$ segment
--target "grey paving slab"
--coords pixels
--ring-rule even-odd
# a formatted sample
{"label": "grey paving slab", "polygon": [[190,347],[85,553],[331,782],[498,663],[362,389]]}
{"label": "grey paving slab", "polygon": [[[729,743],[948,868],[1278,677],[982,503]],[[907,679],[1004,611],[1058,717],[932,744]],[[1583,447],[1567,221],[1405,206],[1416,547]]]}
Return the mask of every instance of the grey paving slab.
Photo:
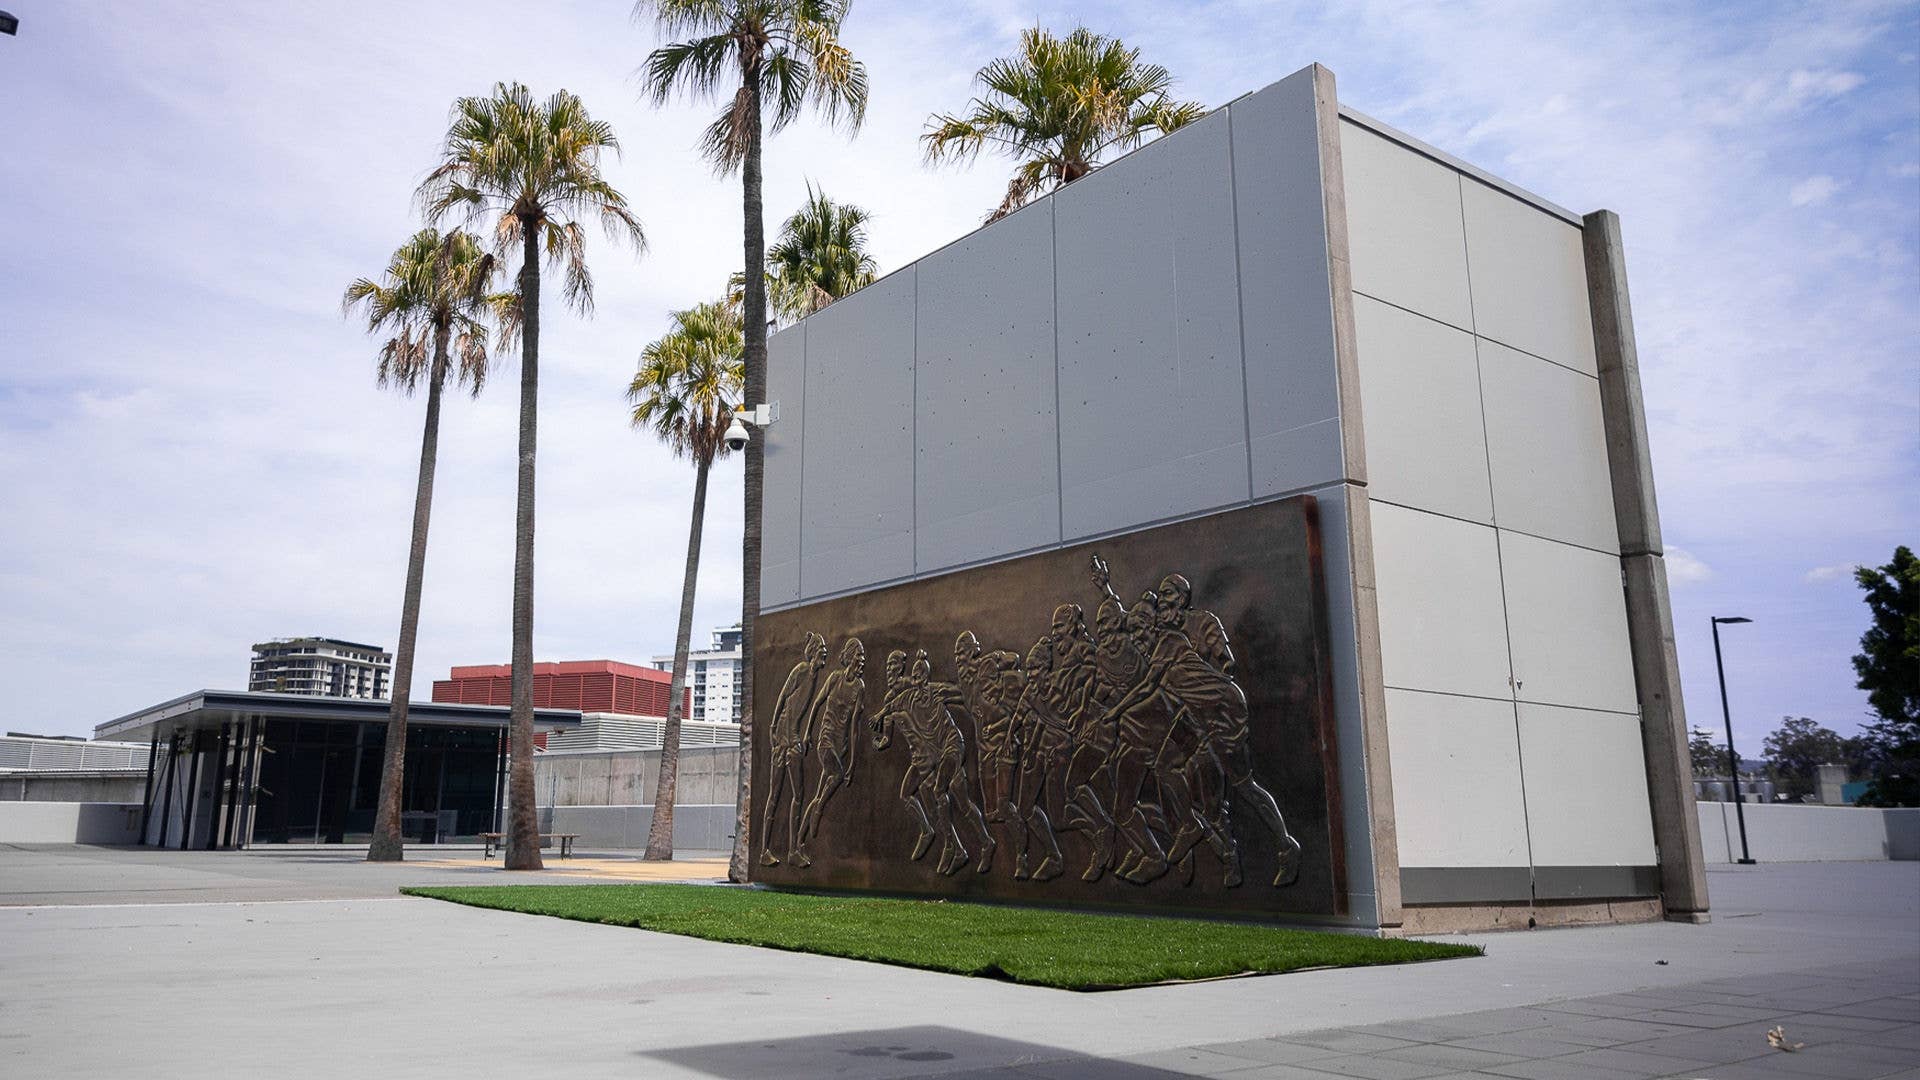
{"label": "grey paving slab", "polygon": [[1638,1080],[1633,1073],[1569,1061],[1563,1057],[1518,1062],[1507,1065],[1490,1067],[1481,1071],[1490,1076],[1510,1078],[1510,1080]]}
{"label": "grey paving slab", "polygon": [[1253,1064],[1244,1058],[1195,1047],[1185,1047],[1130,1056],[1123,1059],[1126,1063],[1161,1069],[1185,1075],[1212,1076],[1245,1070]]}
{"label": "grey paving slab", "polygon": [[1590,1048],[1586,1045],[1552,1038],[1552,1028],[1545,1031],[1536,1029],[1447,1041],[1446,1045],[1530,1058],[1553,1057],[1576,1053]]}
{"label": "grey paving slab", "polygon": [[1339,1051],[1289,1040],[1264,1038],[1208,1044],[1199,1048],[1264,1064],[1292,1064],[1339,1056]]}
{"label": "grey paving slab", "polygon": [[[1920,1024],[1901,1020],[1920,971],[1920,865],[1838,864],[1713,874],[1716,903],[1758,915],[1697,926],[1662,924],[1467,937],[1490,951],[1480,960],[1079,994],[393,897],[399,883],[502,880],[502,871],[370,866],[340,852],[164,853],[71,849],[0,855],[0,1074],[59,1079],[123,1074],[126,1046],[140,1046],[142,1079],[233,1075],[334,1076],[550,1075],[560,1061],[571,1078],[837,1076],[860,1080],[915,1076],[1150,1080],[1195,1074],[1266,1080],[1331,1080],[1334,1076],[1524,1078],[1685,1077],[1895,1075],[1920,1057]],[[154,1001],[245,1002],[249,1039],[212,1039]],[[1661,1011],[1736,1019],[1721,1029],[1646,1022],[1634,1017]],[[1769,1049],[1764,1033],[1776,1020],[1808,1048],[1791,1056]],[[526,1041],[475,1036],[520,1025],[532,1010],[540,1037]],[[111,1017],[113,1040],[70,1037]],[[1796,989],[1815,999],[1788,1008],[1751,1001],[1794,999]],[[27,896],[55,896],[55,906],[21,906]]]}
{"label": "grey paving slab", "polygon": [[1373,1053],[1419,1045],[1417,1041],[1357,1031],[1332,1030],[1297,1034],[1289,1037],[1291,1041],[1317,1046],[1344,1053]]}
{"label": "grey paving slab", "polygon": [[1456,1066],[1406,1061],[1377,1055],[1351,1055],[1309,1062],[1305,1067],[1343,1076],[1369,1078],[1373,1080],[1418,1080],[1454,1071]]}
{"label": "grey paving slab", "polygon": [[1640,1052],[1632,1047],[1610,1047],[1588,1050],[1566,1055],[1561,1059],[1571,1063],[1609,1069],[1645,1078],[1669,1076],[1677,1072],[1694,1071],[1711,1066],[1714,1062],[1710,1058],[1693,1059]]}
{"label": "grey paving slab", "polygon": [[1467,1069],[1486,1070],[1491,1066],[1512,1063],[1523,1059],[1518,1056],[1446,1044],[1423,1044],[1415,1046],[1381,1052],[1379,1056],[1405,1061],[1446,1066],[1456,1070]]}

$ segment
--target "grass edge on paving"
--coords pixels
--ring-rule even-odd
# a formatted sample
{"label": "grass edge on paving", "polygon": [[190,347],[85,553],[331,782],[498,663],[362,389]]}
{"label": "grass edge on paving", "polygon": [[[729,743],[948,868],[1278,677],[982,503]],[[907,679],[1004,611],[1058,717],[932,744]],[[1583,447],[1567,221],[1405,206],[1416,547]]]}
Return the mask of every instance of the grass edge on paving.
{"label": "grass edge on paving", "polygon": [[1328,968],[1389,965],[1485,955],[1479,946],[1303,929],[1262,923],[1082,911],[946,900],[718,888],[705,885],[636,883],[587,885],[434,886],[402,888],[402,894],[483,908],[642,929],[726,943],[793,951],[1069,990],[1092,991]]}

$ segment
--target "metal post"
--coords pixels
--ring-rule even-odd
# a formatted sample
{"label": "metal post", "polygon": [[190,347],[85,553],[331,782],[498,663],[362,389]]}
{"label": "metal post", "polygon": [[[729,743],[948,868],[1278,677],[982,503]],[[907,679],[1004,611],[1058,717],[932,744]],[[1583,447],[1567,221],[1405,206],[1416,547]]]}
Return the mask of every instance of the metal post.
{"label": "metal post", "polygon": [[238,846],[243,849],[250,848],[254,829],[259,777],[260,760],[264,735],[264,718],[253,717],[247,721],[244,819],[237,841]]}
{"label": "metal post", "polygon": [[208,821],[208,836],[204,846],[205,850],[214,850],[218,843],[224,805],[223,792],[228,744],[228,724],[223,722],[220,729],[209,771],[209,777],[214,786],[214,796],[211,803]]}
{"label": "metal post", "polygon": [[156,846],[162,848],[166,846],[170,822],[172,796],[177,777],[177,732],[170,731],[168,737],[168,755],[165,763],[167,775],[160,817],[160,826]]}
{"label": "metal post", "polygon": [[241,806],[239,783],[241,761],[245,748],[245,737],[247,730],[247,721],[243,718],[233,721],[232,756],[228,769],[225,787],[226,795],[225,802],[226,810],[222,824],[221,847],[233,847],[233,836]]}
{"label": "metal post", "polygon": [[1744,865],[1752,865],[1756,862],[1750,855],[1744,819],[1743,798],[1741,791],[1739,773],[1739,759],[1734,745],[1718,628],[1722,620],[1714,616],[1711,620],[1716,658],[1716,664],[1731,767],[1732,787],[1742,848],[1742,856],[1737,863]]}
{"label": "metal post", "polygon": [[197,788],[200,760],[199,748],[200,734],[196,728],[190,733],[187,741],[190,764],[189,778],[183,802],[183,827],[178,850],[184,851],[189,850],[197,800]]}
{"label": "metal post", "polygon": [[146,772],[139,837],[139,843],[145,845],[150,821],[154,790],[155,774],[159,736],[157,724],[151,736],[149,757]]}

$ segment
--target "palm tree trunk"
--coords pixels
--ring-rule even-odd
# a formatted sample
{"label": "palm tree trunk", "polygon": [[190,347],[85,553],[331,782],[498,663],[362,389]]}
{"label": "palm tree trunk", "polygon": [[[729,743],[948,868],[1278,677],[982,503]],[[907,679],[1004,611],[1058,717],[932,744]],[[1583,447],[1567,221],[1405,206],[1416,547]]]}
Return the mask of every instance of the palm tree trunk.
{"label": "palm tree trunk", "polygon": [[646,860],[671,860],[673,856],[673,824],[688,660],[710,461],[702,456],[696,463],[696,480],[671,681],[670,698],[663,737],[662,753],[645,856]]}
{"label": "palm tree trunk", "polygon": [[[744,468],[744,517],[742,551],[742,658],[738,690],[742,703],[735,839],[729,867],[730,881],[748,881],[752,756],[755,725],[754,682],[754,626],[760,603],[764,432],[746,446]],[[750,99],[747,144],[742,167],[744,224],[744,374],[746,403],[753,406],[766,402],[767,364],[765,266],[761,152],[762,143],[760,70],[757,63],[744,72],[743,86]]]}
{"label": "palm tree trunk", "polygon": [[405,856],[401,832],[407,723],[437,454],[437,438],[443,386],[448,366],[449,325],[443,321],[435,326],[434,355],[430,374],[400,632],[396,650],[390,709],[376,818],[367,861],[402,861]]}
{"label": "palm tree trunk", "polygon": [[508,790],[509,820],[504,865],[509,870],[542,870],[533,767],[532,639],[533,625],[535,471],[537,428],[540,256],[537,219],[522,214],[523,263],[520,274],[522,365],[521,374],[515,548],[511,625],[510,765]]}

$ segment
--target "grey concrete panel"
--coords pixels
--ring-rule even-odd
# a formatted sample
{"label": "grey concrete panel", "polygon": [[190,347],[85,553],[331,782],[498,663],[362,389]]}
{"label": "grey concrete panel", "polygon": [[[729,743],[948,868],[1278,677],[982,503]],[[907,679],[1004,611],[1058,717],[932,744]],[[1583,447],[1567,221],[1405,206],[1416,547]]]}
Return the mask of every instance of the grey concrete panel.
{"label": "grey concrete panel", "polygon": [[1635,716],[1521,703],[1517,706],[1528,823],[1534,863],[1544,866],[1648,866],[1656,862],[1640,727]]}
{"label": "grey concrete panel", "polygon": [[1493,528],[1378,502],[1371,506],[1385,686],[1504,699],[1512,694],[1498,546]]}
{"label": "grey concrete panel", "polygon": [[1061,488],[1066,540],[1245,501],[1249,496],[1245,434],[1230,142],[1227,116],[1223,110],[1075,183],[1054,196],[1058,284]]}
{"label": "grey concrete panel", "polygon": [[970,235],[918,264],[917,391],[913,399],[917,436],[916,570],[923,573],[1057,543],[1060,539],[1053,298],[1053,201],[1048,199]]}
{"label": "grey concrete panel", "polygon": [[1318,121],[1312,69],[1306,69],[1228,107],[1231,126],[1246,364],[1247,408],[1253,493],[1255,498],[1337,481],[1344,470],[1338,428],[1339,398],[1326,224],[1318,152]]}
{"label": "grey concrete panel", "polygon": [[800,592],[808,598],[910,576],[913,571],[913,410],[905,406],[914,396],[915,267],[909,266],[842,302],[831,305],[808,319],[805,382],[807,437],[804,502],[802,508]]}
{"label": "grey concrete panel", "polygon": [[1340,124],[1354,290],[1469,331],[1473,327],[1458,173],[1350,121]]}
{"label": "grey concrete panel", "polygon": [[1376,499],[1489,524],[1493,519],[1480,384],[1473,337],[1466,332],[1361,295],[1354,302],[1361,386],[1368,426],[1369,492]]}
{"label": "grey concrete panel", "polygon": [[1461,184],[1477,334],[1589,374],[1598,373],[1586,276],[1582,230],[1507,194],[1471,180]]}
{"label": "grey concrete panel", "polygon": [[1477,343],[1482,395],[1485,405],[1485,434],[1496,521],[1501,527],[1608,552],[1619,550],[1598,380],[1483,338]]}
{"label": "grey concrete panel", "polygon": [[1400,861],[1403,867],[1526,867],[1529,862],[1527,817],[1521,789],[1522,765],[1512,702],[1390,689],[1386,692]]}
{"label": "grey concrete panel", "polygon": [[802,442],[805,431],[804,381],[806,322],[775,334],[768,341],[768,398],[780,404],[780,421],[755,434],[764,437],[764,488],[762,510],[762,607],[794,602],[800,598],[801,519],[803,464]]}
{"label": "grey concrete panel", "polygon": [[[1501,530],[1499,540],[1515,697],[1522,701],[1637,714],[1638,707],[1620,561],[1616,556]],[[1634,769],[1644,777],[1644,765]]]}

